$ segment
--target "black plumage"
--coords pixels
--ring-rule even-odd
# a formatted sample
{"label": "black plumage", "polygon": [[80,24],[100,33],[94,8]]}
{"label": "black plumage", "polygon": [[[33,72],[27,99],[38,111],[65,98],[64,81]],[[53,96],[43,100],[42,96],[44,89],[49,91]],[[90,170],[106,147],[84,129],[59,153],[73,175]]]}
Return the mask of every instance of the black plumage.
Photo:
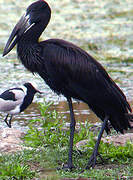
{"label": "black plumage", "polygon": [[4,99],[2,100],[7,100],[16,101],[15,94],[10,91],[15,90],[17,91],[18,90],[22,91],[21,90],[23,89],[19,88],[11,88],[13,89],[9,89],[5,91],[1,94],[0,93],[0,98]]}
{"label": "black plumage", "polygon": [[73,139],[75,127],[75,121],[72,104],[72,98],[80,100],[88,104],[88,105],[97,116],[104,122],[101,129],[100,134],[95,147],[92,155],[88,164],[86,168],[93,167],[95,166],[98,148],[102,134],[104,130],[109,131],[108,126],[108,120],[115,130],[122,133],[129,128],[131,128],[130,121],[132,117],[128,112],[131,112],[131,107],[127,101],[125,96],[121,90],[109,76],[103,67],[91,56],[86,52],[72,43],[59,39],[51,39],[40,42],[38,40],[43,31],[46,27],[50,19],[51,14],[51,10],[48,4],[43,0],[39,0],[39,1],[32,3],[27,9],[26,13],[20,20],[16,25],[11,34],[5,47],[3,55],[5,55],[9,53],[13,47],[17,44],[17,53],[19,58],[22,63],[27,69],[33,73],[38,73],[44,80],[48,84],[50,88],[58,94],[64,95],[67,99],[69,105],[70,111],[71,120],[70,127],[70,142],[69,157],[67,167],[71,169],[73,166],[72,159]]}

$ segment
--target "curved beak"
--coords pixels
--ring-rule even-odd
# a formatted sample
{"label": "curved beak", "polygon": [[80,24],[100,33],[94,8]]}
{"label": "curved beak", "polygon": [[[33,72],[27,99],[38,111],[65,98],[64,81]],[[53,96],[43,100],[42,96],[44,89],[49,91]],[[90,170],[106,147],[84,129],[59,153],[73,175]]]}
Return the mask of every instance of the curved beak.
{"label": "curved beak", "polygon": [[17,43],[23,34],[29,29],[30,29],[30,27],[34,24],[30,24],[29,17],[29,15],[24,14],[20,19],[14,28],[7,42],[3,52],[3,56],[7,55],[13,48]]}

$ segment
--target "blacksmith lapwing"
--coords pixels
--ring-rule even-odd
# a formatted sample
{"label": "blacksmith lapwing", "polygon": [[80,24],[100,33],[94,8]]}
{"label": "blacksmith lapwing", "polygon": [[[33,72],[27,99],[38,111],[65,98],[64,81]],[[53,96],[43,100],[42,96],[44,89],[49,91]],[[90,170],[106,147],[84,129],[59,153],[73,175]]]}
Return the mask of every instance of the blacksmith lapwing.
{"label": "blacksmith lapwing", "polygon": [[[19,87],[9,89],[5,91],[1,94],[0,95],[0,111],[3,112],[7,113],[7,115],[5,119],[4,120],[8,126],[9,127],[11,128],[11,122],[13,115],[21,113],[23,111],[32,103],[35,93],[41,93],[40,91],[35,88],[32,84],[28,82]],[[11,115],[9,121],[10,122],[6,122],[10,114]]]}

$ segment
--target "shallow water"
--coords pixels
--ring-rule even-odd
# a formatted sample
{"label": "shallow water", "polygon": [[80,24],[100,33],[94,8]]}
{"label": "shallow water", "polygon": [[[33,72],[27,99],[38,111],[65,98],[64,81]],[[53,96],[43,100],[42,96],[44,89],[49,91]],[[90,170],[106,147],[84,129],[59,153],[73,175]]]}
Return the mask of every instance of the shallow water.
{"label": "shallow water", "polygon": [[[101,1],[93,0],[88,1],[84,0],[47,0],[52,10],[52,18],[47,28],[43,34],[40,40],[51,38],[61,38],[73,42],[85,50],[101,62],[111,76],[124,92],[130,102],[133,100],[133,43],[132,37],[133,23],[133,5],[132,0],[123,1],[119,0],[99,0]],[[43,80],[36,75],[35,77],[25,69],[17,59],[16,54],[16,48],[11,51],[9,55],[3,58],[2,55],[3,49],[8,38],[14,26],[24,12],[27,6],[34,1],[30,0],[0,0],[0,7],[1,10],[0,15],[0,82],[0,93],[9,88],[20,85],[27,81],[34,81],[40,90],[44,92],[42,96],[37,95],[34,100],[34,102],[25,112],[20,115],[15,116],[13,126],[17,128],[22,128],[30,118],[35,118],[40,116],[38,108],[36,103],[42,101],[45,96],[46,101],[53,100],[55,105],[52,108],[57,110],[64,115],[64,119],[69,120],[69,114],[68,107],[64,97],[59,97],[54,93],[44,84]],[[78,103],[74,102],[75,115],[77,120],[84,120],[88,119],[92,122],[96,122],[97,118],[88,110],[88,106],[82,103]],[[6,126],[1,121],[0,127]]]}
{"label": "shallow water", "polygon": [[[13,117],[12,122],[12,127],[15,128],[19,129],[23,131],[26,131],[27,129],[28,121],[31,119],[36,119],[40,118],[40,111],[37,103],[32,103],[25,111],[20,114]],[[74,101],[73,104],[74,111],[76,122],[85,122],[86,120],[90,123],[94,124],[98,124],[102,122],[101,121],[88,107],[87,104],[80,102],[78,102]],[[55,110],[57,111],[60,116],[61,114],[62,119],[69,123],[70,121],[70,115],[68,105],[66,101],[60,101],[56,103],[55,103],[51,106],[50,110]],[[3,120],[5,116],[4,115],[0,117],[2,118],[1,119],[0,128],[7,127],[7,126],[3,121]],[[130,103],[131,107],[133,107],[133,101],[131,102]]]}
{"label": "shallow water", "polygon": [[[19,115],[14,116],[13,120],[12,121],[12,127],[16,127],[20,129],[26,130],[27,128],[28,120],[32,119],[36,119],[40,117],[40,111],[37,103],[32,103],[32,105],[28,106],[30,107],[26,109],[25,112],[23,112]],[[87,120],[91,123],[93,123],[100,122],[96,116],[90,111],[87,105],[81,102],[74,102],[73,105],[74,109],[75,117],[77,121],[82,121],[83,123],[86,119]],[[68,122],[70,122],[69,111],[68,106],[66,101],[60,101],[51,106],[50,110],[54,110],[58,111],[59,115],[63,116],[62,118]],[[6,124],[4,123],[3,122],[0,126],[1,127],[6,127]],[[4,116],[0,117],[3,118],[4,118]]]}

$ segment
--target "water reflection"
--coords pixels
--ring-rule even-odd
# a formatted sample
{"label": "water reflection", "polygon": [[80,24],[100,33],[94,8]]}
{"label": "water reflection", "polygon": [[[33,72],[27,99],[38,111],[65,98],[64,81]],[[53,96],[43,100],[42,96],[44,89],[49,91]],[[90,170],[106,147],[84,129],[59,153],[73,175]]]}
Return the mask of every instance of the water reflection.
{"label": "water reflection", "polygon": [[[74,102],[73,104],[74,112],[76,120],[83,122],[86,120],[87,120],[91,123],[95,123],[95,122],[99,121],[97,117],[94,114],[88,107],[87,104],[80,102]],[[69,114],[69,110],[68,105],[66,101],[61,101],[63,102],[60,102],[56,105],[54,105],[50,108],[52,109],[56,109],[59,113],[63,114],[64,119],[66,119],[66,121],[69,121],[70,117]]]}

